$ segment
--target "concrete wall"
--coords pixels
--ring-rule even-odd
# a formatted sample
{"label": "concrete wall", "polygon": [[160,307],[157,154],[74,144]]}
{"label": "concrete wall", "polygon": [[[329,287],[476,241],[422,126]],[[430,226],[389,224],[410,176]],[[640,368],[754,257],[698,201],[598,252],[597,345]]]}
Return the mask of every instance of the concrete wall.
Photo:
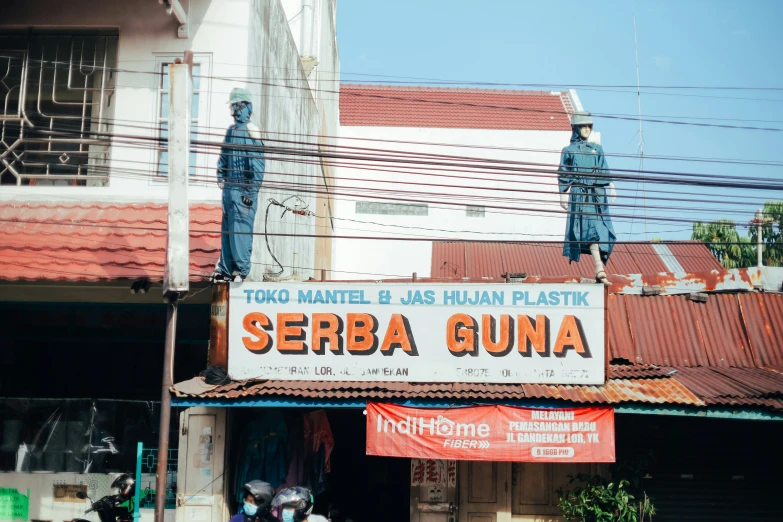
{"label": "concrete wall", "polygon": [[[371,166],[389,170],[385,172],[363,168],[337,167],[335,236],[368,236],[514,240],[561,240],[565,229],[565,214],[560,213],[556,173],[561,148],[569,143],[570,132],[424,128],[342,126],[338,145],[432,154],[448,155],[516,162],[546,164],[543,166],[517,165],[521,168],[548,168],[552,173],[534,174],[511,170],[506,171],[454,172],[455,167],[434,167],[414,174],[393,171],[411,171],[403,163]],[[409,276],[415,271],[419,277],[455,277],[449,266],[431,275],[431,241],[358,240],[337,238],[335,242],[335,278],[364,279],[380,276]],[[373,215],[356,213],[356,201],[385,201],[365,197],[382,195],[367,190],[380,188],[394,192],[386,195],[391,198],[431,201],[427,216]],[[485,205],[485,217],[467,217],[465,205]],[[376,141],[357,141],[350,138],[409,141],[422,143],[387,143]],[[494,149],[468,148],[458,145],[498,147]],[[489,206],[510,207],[524,210],[493,209]],[[379,183],[380,179],[398,183]],[[436,143],[453,145],[437,147]]]}
{"label": "concrete wall", "polygon": [[[157,138],[157,131],[149,128],[157,123],[161,61],[170,61],[191,49],[202,68],[199,139],[219,144],[232,120],[225,102],[232,87],[246,86],[256,95],[254,121],[263,129],[266,145],[291,147],[291,142],[313,141],[314,147],[322,130],[334,137],[337,126],[337,95],[314,95],[301,66],[295,42],[280,0],[183,0],[183,4],[189,12],[189,39],[177,39],[177,20],[166,14],[163,6],[151,0],[126,0],[119,2],[30,0],[14,2],[4,9],[0,27],[115,28],[119,34],[116,90],[111,100],[115,126],[110,130],[117,134],[143,138]],[[0,198],[36,201],[166,201],[168,188],[165,178],[156,178],[158,153],[147,146],[120,144],[116,138],[111,151],[110,176],[107,186],[3,186]],[[304,164],[301,156],[267,154],[267,186],[260,192],[256,231],[263,233],[267,199],[273,197],[279,201],[297,195],[310,210],[317,210],[313,186],[293,187],[290,183],[324,184],[324,176],[316,158],[315,164]],[[283,277],[297,272],[307,279],[315,265],[314,238],[271,237],[270,248],[286,267]],[[197,176],[189,185],[189,200],[220,202],[220,191],[215,182],[218,149],[211,147],[198,153]],[[334,12],[335,0],[316,0],[318,48],[331,68],[339,69],[333,16],[321,16]],[[315,218],[280,216],[281,208],[270,209],[270,233],[307,234],[314,230]],[[265,272],[278,271],[268,253],[263,236],[255,236],[253,279],[261,279]],[[290,199],[288,204],[293,206],[298,200]]]}

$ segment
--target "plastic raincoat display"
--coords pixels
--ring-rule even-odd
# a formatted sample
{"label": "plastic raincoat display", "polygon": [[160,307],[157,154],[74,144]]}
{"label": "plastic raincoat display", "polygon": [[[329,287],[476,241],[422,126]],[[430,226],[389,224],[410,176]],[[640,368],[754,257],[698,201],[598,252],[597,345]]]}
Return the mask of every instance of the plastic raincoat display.
{"label": "plastic raincoat display", "polygon": [[570,144],[562,150],[559,171],[559,189],[561,196],[561,205],[569,212],[566,227],[563,255],[573,261],[579,261],[581,254],[591,254],[595,262],[597,280],[607,283],[604,265],[608,260],[613,248],[616,238],[609,212],[607,195],[614,199],[614,186],[608,176],[609,172],[601,145],[587,141],[593,126],[592,119],[588,113],[576,113],[572,119],[573,132]]}
{"label": "plastic raincoat display", "polygon": [[250,121],[253,109],[250,93],[246,89],[235,88],[231,92],[229,101],[235,124],[229,127],[222,147],[217,170],[218,183],[222,188],[222,199],[221,254],[213,278],[214,282],[243,281],[250,273],[254,223],[258,202],[258,191],[263,181],[265,168],[264,152],[259,147],[263,146],[260,129]]}

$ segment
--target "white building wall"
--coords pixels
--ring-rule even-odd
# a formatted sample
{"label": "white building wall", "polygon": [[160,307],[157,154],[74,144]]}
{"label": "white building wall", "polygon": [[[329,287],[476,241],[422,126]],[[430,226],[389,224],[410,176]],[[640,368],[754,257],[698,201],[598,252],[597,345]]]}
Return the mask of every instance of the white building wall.
{"label": "white building wall", "polygon": [[[445,239],[518,240],[554,240],[562,238],[565,228],[565,215],[559,205],[556,171],[561,149],[569,143],[570,131],[524,131],[436,128],[341,126],[338,145],[431,154],[490,159],[496,162],[508,161],[507,170],[482,170],[478,172],[454,172],[465,167],[436,166],[414,174],[398,172],[411,169],[400,163],[371,166],[389,170],[385,172],[363,168],[337,167],[335,236],[357,236],[414,237]],[[431,273],[431,241],[362,240],[335,238],[335,279],[366,279],[378,276],[410,276],[415,271],[418,277],[462,277],[461,273],[455,275],[453,267],[442,267],[440,272]],[[356,213],[356,200],[395,202],[394,198],[430,201],[427,216],[376,215]],[[484,217],[467,217],[465,205],[483,205],[486,209]],[[417,143],[395,143],[355,140],[350,138],[405,141]],[[529,173],[522,169],[545,169],[545,173]],[[378,189],[393,191],[385,194],[377,193]],[[379,183],[380,179],[397,183]],[[369,199],[368,194],[382,199]],[[454,144],[447,147],[433,144]],[[449,161],[442,158],[433,161]],[[399,191],[419,193],[406,194]]]}
{"label": "white building wall", "polygon": [[[183,56],[184,50],[194,51],[196,61],[201,63],[202,85],[199,120],[199,140],[221,143],[227,127],[233,122],[226,103],[232,87],[248,87],[255,96],[253,121],[262,128],[266,145],[291,147],[286,141],[315,141],[325,128],[333,137],[337,127],[337,94],[315,97],[302,70],[295,40],[280,0],[184,0],[183,5],[189,12],[189,39],[177,39],[177,19],[167,14],[163,5],[151,0],[124,0],[120,2],[96,2],[92,0],[28,0],[5,7],[0,23],[1,28],[80,28],[116,28],[119,34],[115,93],[111,98],[115,135],[146,139],[157,137],[157,124],[161,62]],[[148,146],[129,146],[118,142],[130,139],[116,137],[111,152],[109,182],[104,186],[44,186],[2,186],[1,199],[40,201],[71,201],[166,202],[168,186],[164,177],[157,177],[157,152]],[[255,232],[263,232],[267,198],[274,197],[279,201],[297,194],[311,209],[316,205],[312,189],[291,186],[292,181],[307,183],[324,179],[319,166],[301,163],[300,157],[267,153],[265,185],[260,192]],[[285,267],[284,277],[296,271],[305,278],[312,274],[314,238],[271,237],[270,246]],[[219,203],[222,194],[216,184],[217,147],[198,153],[197,176],[189,185],[189,200]],[[316,3],[318,47],[324,62],[339,70],[334,18],[321,13],[333,13],[335,0],[312,0]],[[314,219],[288,216],[280,219],[280,208],[270,211],[269,233],[311,233]],[[262,236],[255,236],[252,279],[259,279],[269,270],[276,271]],[[305,267],[298,271],[293,266]]]}

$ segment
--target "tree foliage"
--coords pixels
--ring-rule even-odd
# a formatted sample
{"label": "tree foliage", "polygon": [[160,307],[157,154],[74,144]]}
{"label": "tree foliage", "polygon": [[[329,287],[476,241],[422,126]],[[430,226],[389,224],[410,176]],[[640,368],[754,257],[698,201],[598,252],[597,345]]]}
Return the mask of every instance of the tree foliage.
{"label": "tree foliage", "polygon": [[691,239],[700,241],[705,244],[710,251],[726,269],[730,269],[751,266],[756,264],[755,250],[749,238],[740,236],[733,221],[723,219],[707,223],[697,222],[693,224],[693,231]]}
{"label": "tree foliage", "polygon": [[[778,267],[783,266],[783,202],[779,201],[777,202],[769,201],[764,204],[763,212],[766,222],[762,227],[763,247],[762,251],[763,263],[766,266],[774,266]],[[751,226],[749,230],[750,241],[755,246],[758,240],[757,230],[756,226]]]}

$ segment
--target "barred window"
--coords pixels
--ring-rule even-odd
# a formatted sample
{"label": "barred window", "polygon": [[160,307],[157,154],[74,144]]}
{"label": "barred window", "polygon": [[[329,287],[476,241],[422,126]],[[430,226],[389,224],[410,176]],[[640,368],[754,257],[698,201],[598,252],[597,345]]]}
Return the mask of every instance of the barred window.
{"label": "barred window", "polygon": [[109,135],[112,130],[114,107],[112,102],[115,86],[117,47],[117,31],[73,30],[65,33],[55,30],[35,28],[31,30],[4,29],[0,35],[0,150],[5,159],[0,166],[0,184],[52,186],[102,186],[108,179]]}

